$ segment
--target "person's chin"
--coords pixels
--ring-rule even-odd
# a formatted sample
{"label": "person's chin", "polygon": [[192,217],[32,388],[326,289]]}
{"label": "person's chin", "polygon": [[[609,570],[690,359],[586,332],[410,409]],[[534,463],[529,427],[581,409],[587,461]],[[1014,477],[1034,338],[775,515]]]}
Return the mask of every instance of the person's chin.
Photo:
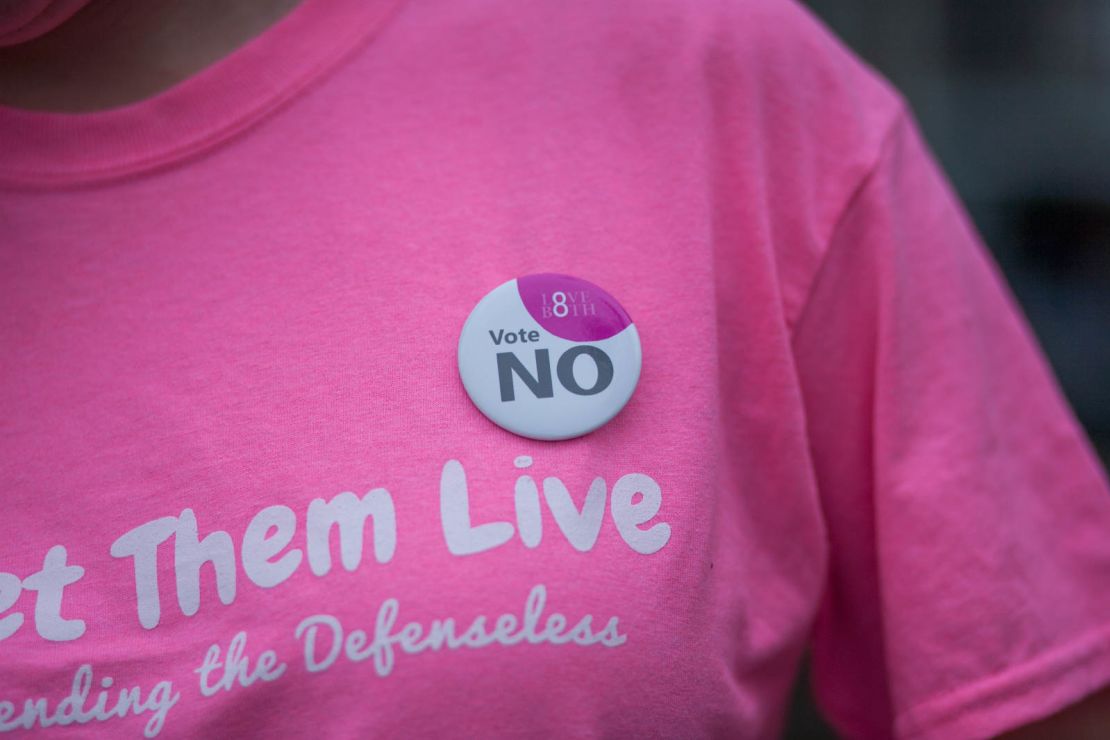
{"label": "person's chin", "polygon": [[17,45],[45,35],[66,21],[88,4],[92,0],[5,0],[0,6],[0,47]]}

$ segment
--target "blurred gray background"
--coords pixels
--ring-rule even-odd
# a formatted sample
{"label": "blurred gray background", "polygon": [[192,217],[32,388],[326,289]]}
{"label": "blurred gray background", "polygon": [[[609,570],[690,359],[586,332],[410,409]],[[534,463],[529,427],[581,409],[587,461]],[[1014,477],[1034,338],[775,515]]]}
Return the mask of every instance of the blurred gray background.
{"label": "blurred gray background", "polygon": [[[854,50],[901,89],[911,103],[921,127],[1001,267],[1051,363],[1068,398],[1106,463],[1110,456],[1110,0],[803,0]],[[789,740],[834,738],[813,707],[803,671],[785,734]]]}

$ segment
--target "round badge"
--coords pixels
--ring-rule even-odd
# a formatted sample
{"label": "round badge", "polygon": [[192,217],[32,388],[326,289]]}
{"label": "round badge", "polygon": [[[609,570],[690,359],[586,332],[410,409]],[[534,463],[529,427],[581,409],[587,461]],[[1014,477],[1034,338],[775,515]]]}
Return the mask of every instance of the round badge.
{"label": "round badge", "polygon": [[546,273],[516,278],[496,287],[477,304],[463,326],[459,341],[458,358],[460,377],[469,397],[485,416],[506,430],[525,437],[542,440],[563,440],[585,435],[610,421],[628,402],[638,382],[643,356],[636,326],[617,300],[603,289],[587,281],[567,275]]}

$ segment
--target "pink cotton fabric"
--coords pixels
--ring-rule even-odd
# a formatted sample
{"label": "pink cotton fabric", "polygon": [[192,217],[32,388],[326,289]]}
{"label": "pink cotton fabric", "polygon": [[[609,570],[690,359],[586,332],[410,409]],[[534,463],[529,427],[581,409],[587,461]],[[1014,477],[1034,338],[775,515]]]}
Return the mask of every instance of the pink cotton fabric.
{"label": "pink cotton fabric", "polygon": [[[823,711],[846,737],[967,738],[997,734],[1058,711],[1110,682],[1110,491],[1002,283],[898,96],[797,5],[779,0],[553,2],[309,0],[259,38],[194,78],[150,100],[107,112],[67,116],[0,108],[0,728],[60,737],[777,736],[801,656],[812,649],[814,689]],[[577,275],[613,293],[635,321],[645,351],[639,388],[612,423],[583,438],[544,444],[494,427],[469,401],[456,374],[457,334],[477,300],[505,280],[542,271]],[[447,546],[443,491],[466,476],[469,527],[507,522],[513,537],[478,553],[456,555]],[[618,526],[612,500],[633,485],[660,510],[639,528],[668,527],[659,550],[640,553]],[[541,492],[542,539],[532,547],[520,537],[516,493],[526,475]]]}

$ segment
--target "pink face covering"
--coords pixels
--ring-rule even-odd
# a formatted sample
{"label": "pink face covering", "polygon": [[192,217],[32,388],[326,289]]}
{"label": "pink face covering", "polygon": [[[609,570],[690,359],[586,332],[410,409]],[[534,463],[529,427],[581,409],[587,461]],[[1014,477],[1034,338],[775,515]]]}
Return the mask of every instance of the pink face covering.
{"label": "pink face covering", "polygon": [[0,47],[20,44],[46,34],[67,20],[91,1],[89,0],[10,0],[0,7]]}

